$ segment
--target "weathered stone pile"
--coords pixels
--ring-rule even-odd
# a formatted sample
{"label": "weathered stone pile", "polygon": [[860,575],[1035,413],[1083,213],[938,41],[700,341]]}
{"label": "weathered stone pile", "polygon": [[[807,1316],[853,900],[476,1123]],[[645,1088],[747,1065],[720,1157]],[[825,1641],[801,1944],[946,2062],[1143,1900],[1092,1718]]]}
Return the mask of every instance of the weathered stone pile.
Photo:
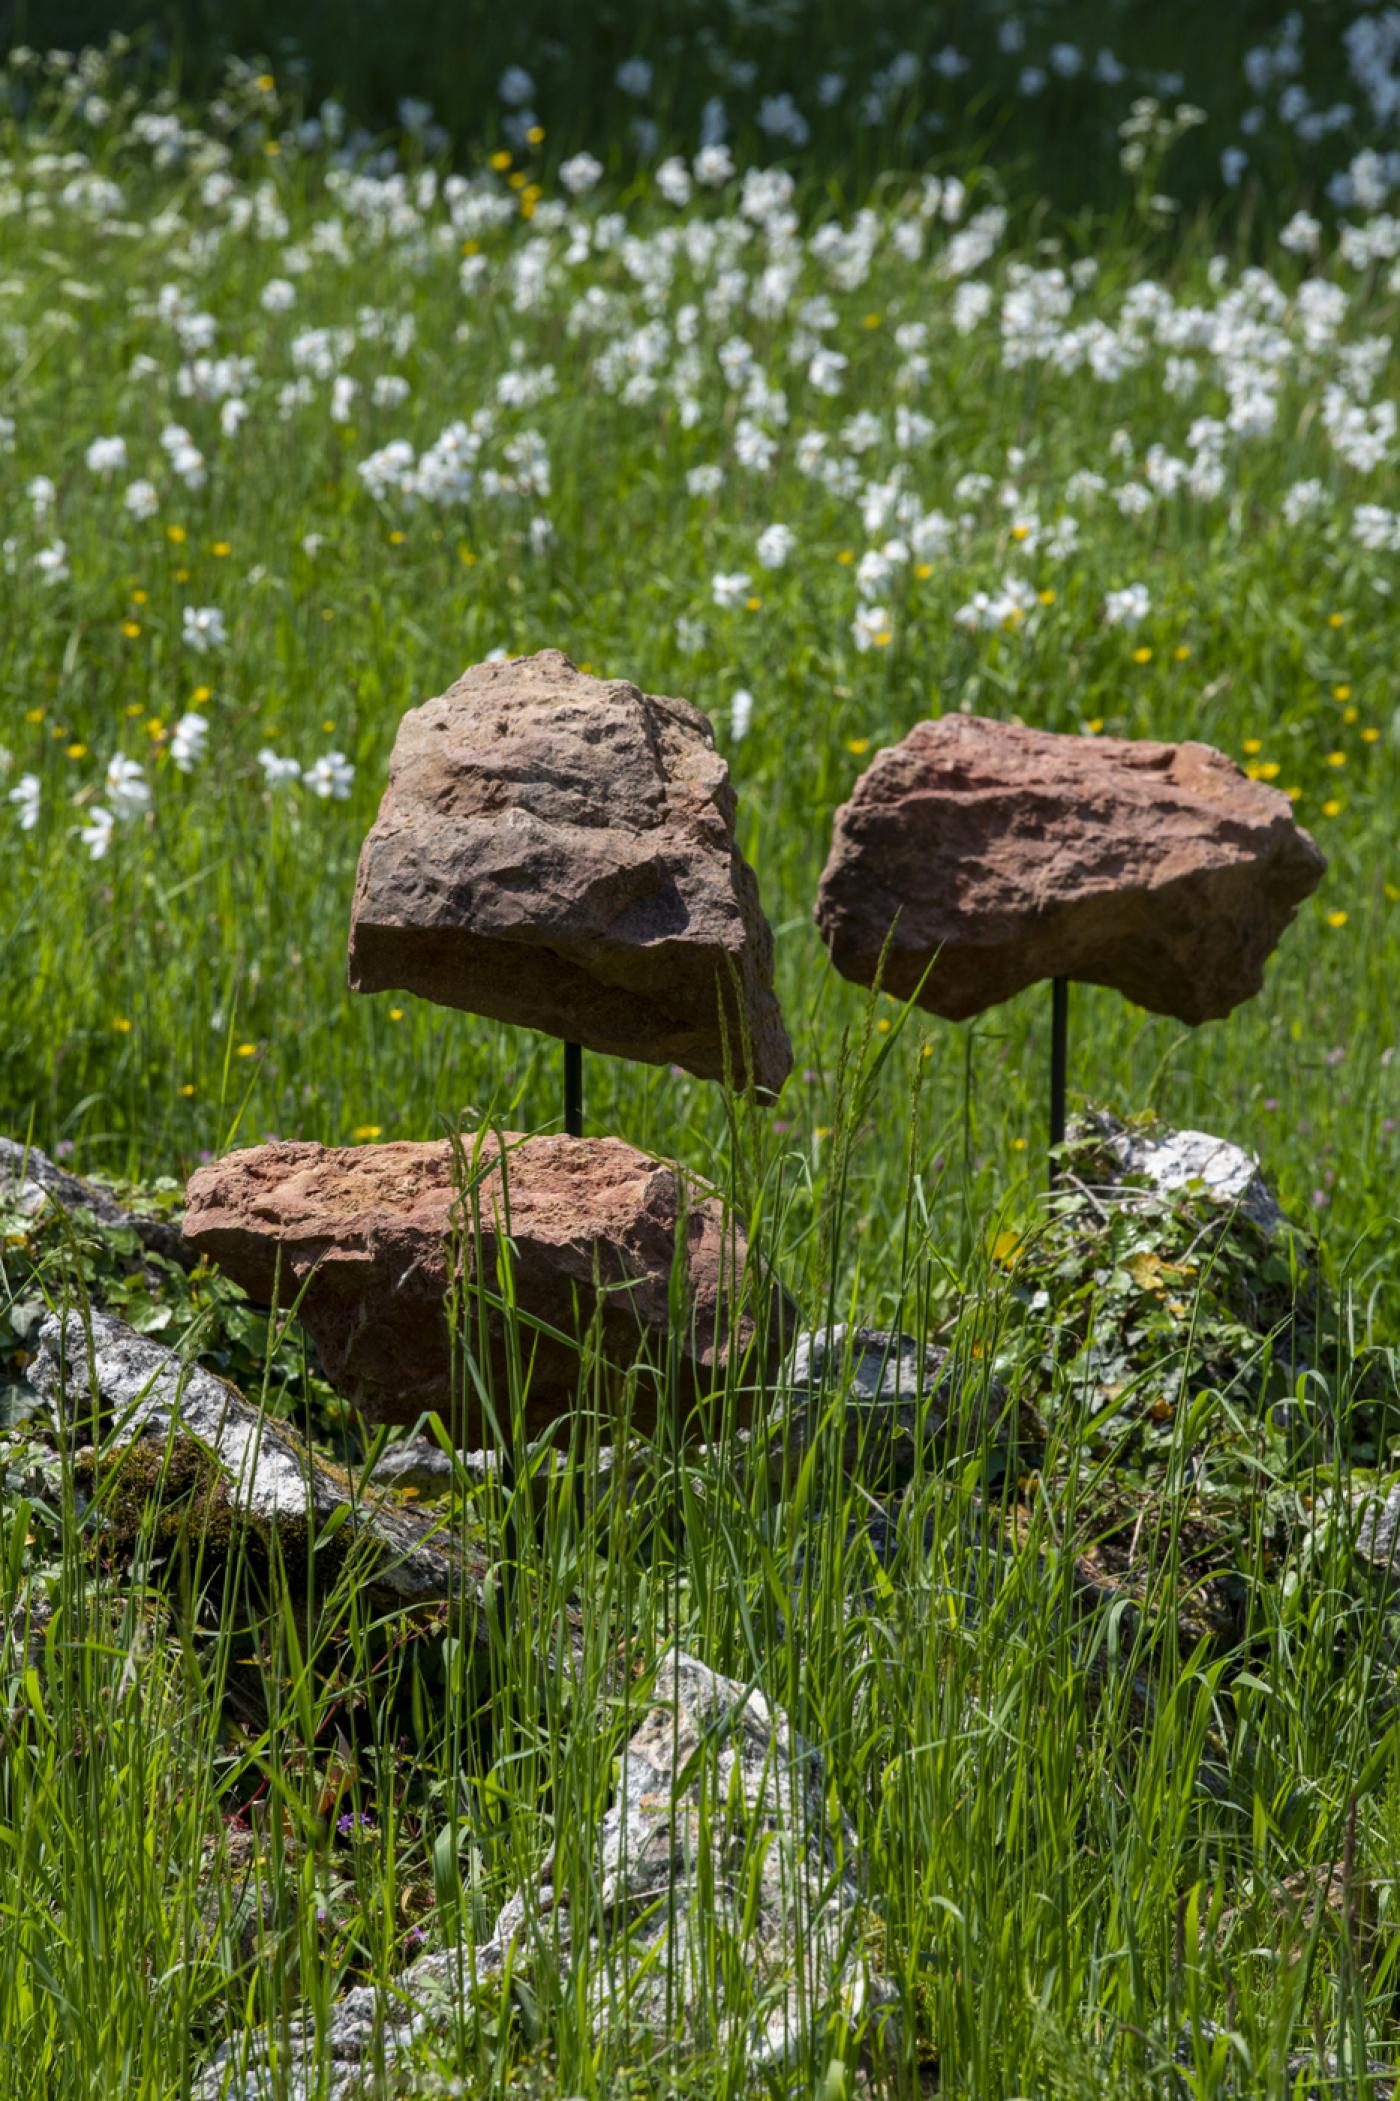
{"label": "weathered stone pile", "polygon": [[[559,650],[480,665],[401,721],[379,814],[361,850],[349,939],[349,984],[359,991],[397,990],[559,1035],[578,1045],[778,1093],[792,1057],[774,990],[772,937],[734,833],[735,797],[707,720],[692,704],[580,673]],[[464,1443],[492,1442],[496,1417],[520,1412],[532,1437],[566,1422],[578,1404],[581,1335],[612,1371],[664,1354],[674,1326],[683,1376],[669,1401],[687,1410],[725,1380],[746,1415],[793,1323],[781,1291],[759,1275],[718,1195],[671,1162],[647,1158],[617,1138],[478,1136],[463,1141],[343,1149],[272,1144],[205,1167],[191,1181],[186,1236],[263,1303],[296,1304],[331,1381],[372,1419],[404,1424],[435,1408]],[[1284,798],[1208,747],[1065,736],[954,714],[920,725],[873,761],[838,814],[815,914],[837,970],[955,1020],[970,1016],[1043,977],[1087,979],[1192,1024],[1224,1014],[1258,989],[1266,959],[1326,864]],[[633,1425],[654,1428],[660,1384],[641,1377],[631,1399]],[[506,1398],[512,1363],[518,1387],[522,1321],[530,1359],[524,1391]]]}
{"label": "weathered stone pile", "polygon": [[[736,798],[708,721],[692,704],[583,674],[559,650],[480,666],[402,719],[378,816],[362,848],[351,918],[348,981],[359,992],[394,990],[552,1033],[597,1052],[660,1063],[776,1096],[793,1060],[773,986],[773,944],[753,873],[735,844]],[[792,1324],[781,1291],[752,1271],[743,1234],[715,1191],[673,1163],[644,1155],[618,1138],[478,1133],[463,1140],[341,1148],[269,1144],[204,1167],[190,1182],[186,1237],[264,1304],[295,1305],[328,1377],[370,1420],[405,1423],[434,1408],[465,1444],[491,1443],[514,1415],[531,1437],[565,1426],[579,1405],[582,1337],[604,1372],[604,1398],[639,1357],[664,1366],[672,1330],[682,1375],[666,1396],[684,1415],[727,1382],[726,1408],[743,1417]],[[654,1429],[666,1376],[643,1373],[632,1382],[628,1413],[635,1428]]]}

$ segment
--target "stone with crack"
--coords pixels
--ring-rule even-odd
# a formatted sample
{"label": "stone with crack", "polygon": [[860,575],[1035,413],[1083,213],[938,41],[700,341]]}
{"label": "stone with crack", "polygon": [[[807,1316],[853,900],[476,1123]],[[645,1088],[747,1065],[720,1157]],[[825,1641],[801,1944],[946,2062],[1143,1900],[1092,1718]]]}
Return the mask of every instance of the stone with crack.
{"label": "stone with crack", "polygon": [[600,1052],[656,1064],[675,1063],[705,1079],[751,1078],[762,1096],[777,1094],[793,1059],[773,987],[773,946],[754,875],[735,844],[736,797],[707,718],[687,700],[651,696],[626,681],[587,677],[558,649],[532,656],[476,665],[443,694],[408,712],[399,725],[381,809],[361,851],[350,929],[349,981],[353,990],[406,990],[438,1003],[543,1030]]}
{"label": "stone with crack", "polygon": [[899,745],[880,751],[838,813],[815,914],[837,971],[950,1019],[967,1019],[1041,979],[1061,976],[1113,987],[1141,1006],[1194,1025],[1224,1015],[1260,989],[1264,965],[1302,901],[1316,888],[1327,863],[1281,793],[1246,776],[1227,756],[1207,746],[1061,735],[956,713],[917,724]]}

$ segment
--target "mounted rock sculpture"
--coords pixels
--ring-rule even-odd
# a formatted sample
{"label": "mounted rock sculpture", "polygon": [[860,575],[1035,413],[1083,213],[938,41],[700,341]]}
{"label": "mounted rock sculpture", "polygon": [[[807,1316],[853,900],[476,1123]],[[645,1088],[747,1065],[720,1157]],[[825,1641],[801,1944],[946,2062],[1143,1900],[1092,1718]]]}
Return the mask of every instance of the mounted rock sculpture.
{"label": "mounted rock sculpture", "polygon": [[783,1085],[793,1059],[772,983],[772,939],[753,873],[734,844],[735,795],[707,718],[686,700],[646,695],[626,681],[586,677],[558,650],[477,665],[441,696],[407,712],[399,726],[381,809],[361,851],[350,932],[349,983],[356,991],[403,990],[445,1005],[540,1029],[597,1051],[655,1064],[676,1063],[704,1079],[724,1078],[726,1045],[732,1074],[770,1097]]}
{"label": "mounted rock sculpture", "polygon": [[1228,757],[1207,746],[1060,735],[954,714],[916,725],[901,743],[878,754],[837,816],[831,853],[820,885],[816,917],[837,971],[860,984],[874,983],[888,938],[881,989],[917,1002],[947,1020],[967,1019],[1041,979],[1070,978],[1111,986],[1139,1005],[1194,1025],[1223,1016],[1260,989],[1265,962],[1301,903],[1316,887],[1327,863],[1281,793],[1247,777]]}
{"label": "mounted rock sculpture", "polygon": [[[788,1306],[779,1287],[748,1279],[746,1242],[716,1193],[671,1163],[651,1158],[615,1138],[513,1137],[466,1140],[460,1163],[449,1140],[340,1148],[270,1142],[198,1169],[189,1186],[185,1237],[263,1304],[296,1305],[331,1382],[375,1420],[411,1424],[424,1409],[438,1409],[463,1446],[494,1442],[491,1424],[463,1358],[469,1353],[489,1383],[498,1420],[509,1419],[509,1349],[501,1307],[508,1252],[528,1434],[541,1434],[578,1407],[579,1339],[597,1315],[602,1355],[614,1368],[631,1366],[646,1348],[663,1367],[673,1312],[682,1386],[668,1404],[684,1408],[723,1373],[731,1350],[747,1351],[761,1337],[766,1354],[781,1352]],[[639,1431],[654,1428],[664,1375],[637,1380],[631,1420]],[[467,1289],[455,1339],[447,1300],[455,1282],[484,1288],[477,1298]],[[757,1323],[753,1302],[767,1292],[766,1319]],[[678,1234],[684,1289],[674,1289]]]}

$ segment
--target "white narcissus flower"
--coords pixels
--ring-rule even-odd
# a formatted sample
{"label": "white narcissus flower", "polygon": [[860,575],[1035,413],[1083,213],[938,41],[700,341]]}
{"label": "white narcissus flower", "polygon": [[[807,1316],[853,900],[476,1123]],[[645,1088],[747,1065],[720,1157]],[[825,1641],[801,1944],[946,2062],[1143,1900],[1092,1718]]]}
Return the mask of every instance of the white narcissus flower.
{"label": "white narcissus flower", "polygon": [[102,806],[96,806],[89,812],[87,823],[80,832],[80,842],[88,848],[92,860],[97,861],[104,857],[110,845],[115,821],[112,813]]}
{"label": "white narcissus flower", "polygon": [[301,770],[298,760],[289,756],[283,756],[270,747],[264,747],[258,754],[258,762],[263,771],[265,786],[275,792],[286,790],[301,779]]}
{"label": "white narcissus flower", "polygon": [[797,544],[797,536],[791,527],[776,521],[759,534],[755,550],[760,563],[765,569],[778,570],[785,566]]}
{"label": "white narcissus flower", "polygon": [[857,650],[863,653],[874,647],[883,647],[889,643],[892,634],[889,610],[886,606],[862,604],[858,607],[852,626],[852,636]]}
{"label": "white narcissus flower", "polygon": [[604,173],[603,164],[588,152],[579,152],[563,162],[559,169],[559,177],[565,188],[574,196],[584,196],[594,189]]}
{"label": "white narcissus flower", "polygon": [[106,476],[125,469],[127,464],[127,449],[125,439],[119,436],[100,436],[92,441],[85,450],[85,463],[89,470],[95,474]]}
{"label": "white narcissus flower", "polygon": [[717,572],[712,578],[711,588],[713,604],[722,609],[731,610],[743,605],[751,593],[751,577],[745,572]]}
{"label": "white narcissus flower", "polygon": [[304,774],[304,780],[314,794],[322,799],[347,800],[355,777],[355,767],[342,752],[332,750],[316,761]]}
{"label": "white narcissus flower", "polygon": [[42,788],[40,777],[30,771],[22,775],[14,788],[9,791],[8,801],[17,808],[19,828],[24,831],[32,831],[37,825],[41,808]]}
{"label": "white narcissus flower", "polygon": [[113,817],[126,822],[141,815],[150,807],[151,796],[142,765],[120,754],[115,754],[108,763],[105,779],[105,788]]}
{"label": "white narcissus flower", "polygon": [[206,654],[212,649],[221,647],[228,641],[224,614],[219,608],[185,606],[182,615],[182,640],[198,654]]}
{"label": "white narcissus flower", "polygon": [[130,484],[124,492],[123,501],[124,507],[133,517],[143,520],[152,517],[159,508],[159,496],[155,485],[147,479],[139,478]]}
{"label": "white narcissus flower", "polygon": [[178,770],[188,775],[204,757],[209,727],[208,719],[196,711],[186,711],[174,726],[169,749],[171,757]]}
{"label": "white narcissus flower", "polygon": [[1104,616],[1107,625],[1134,628],[1147,616],[1150,609],[1150,600],[1146,585],[1135,583],[1106,595],[1104,603]]}

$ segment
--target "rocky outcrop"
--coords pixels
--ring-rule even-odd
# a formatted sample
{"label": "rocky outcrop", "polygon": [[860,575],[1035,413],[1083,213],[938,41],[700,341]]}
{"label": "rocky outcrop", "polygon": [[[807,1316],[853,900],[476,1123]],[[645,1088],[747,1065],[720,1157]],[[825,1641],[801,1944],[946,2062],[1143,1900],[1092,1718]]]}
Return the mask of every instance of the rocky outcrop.
{"label": "rocky outcrop", "polygon": [[540,1029],[601,1052],[651,1063],[675,1063],[705,1079],[723,1079],[727,1067],[769,1096],[782,1087],[792,1055],[772,985],[772,940],[753,874],[734,842],[736,799],[707,718],[686,700],[646,695],[626,681],[586,677],[558,650],[471,668],[446,693],[407,713],[399,726],[381,808],[361,852],[350,931],[349,982],[357,991],[404,990],[450,1007]]}
{"label": "rocky outcrop", "polygon": [[[655,1427],[667,1348],[674,1344],[682,1377],[671,1401],[686,1409],[722,1375],[731,1352],[780,1350],[787,1303],[779,1288],[750,1276],[745,1238],[713,1189],[617,1140],[483,1135],[456,1151],[452,1140],[327,1149],[313,1144],[267,1144],[202,1167],[190,1181],[185,1231],[191,1246],[216,1262],[260,1303],[292,1307],[313,1337],[327,1378],[374,1420],[412,1424],[424,1409],[437,1409],[463,1446],[496,1442],[492,1416],[508,1422],[514,1379],[529,1435],[543,1434],[580,1407],[580,1340],[594,1324],[595,1351],[618,1374],[649,1354],[658,1376],[643,1365],[636,1378],[630,1419],[643,1432]],[[744,1382],[752,1387],[764,1367],[756,1361]],[[614,1376],[597,1397],[609,1405]],[[448,1302],[461,1297],[455,1325]]]}
{"label": "rocky outcrop", "polygon": [[820,886],[816,916],[836,969],[861,984],[880,981],[883,989],[951,1020],[967,1019],[1040,979],[1063,976],[1114,987],[1141,1006],[1195,1024],[1222,1016],[1259,990],[1268,956],[1327,865],[1283,794],[1247,777],[1228,757],[1206,746],[1058,735],[955,714],[917,725],[899,745],[879,753],[836,818],[832,849]]}
{"label": "rocky outcrop", "polygon": [[564,1881],[562,1846],[547,1858],[536,1880],[510,1898],[485,1944],[426,1954],[403,1973],[392,2002],[370,1987],[356,1987],[337,2003],[320,2035],[294,2036],[277,2086],[261,2038],[223,2044],[196,2091],[200,2101],[263,2101],[311,2092],[304,2075],[327,2076],[334,2095],[359,2094],[379,2051],[389,2064],[420,2037],[448,2029],[461,2002],[506,1975],[527,1976],[541,1946],[562,1979],[582,1964],[589,2011],[600,2035],[625,2027],[640,2062],[656,2062],[673,2044],[741,2054],[746,2076],[760,2081],[800,2062],[807,2040],[837,2016],[850,2025],[852,2050],[871,2058],[882,2053],[895,1994],[864,1954],[856,1837],[849,1820],[829,1806],[824,1762],[759,1691],[674,1650],[659,1670],[644,1718],[625,1748],[614,1798],[571,1881]]}
{"label": "rocky outcrop", "polygon": [[26,1221],[39,1219],[50,1206],[72,1213],[89,1212],[98,1225],[116,1231],[131,1230],[144,1248],[171,1260],[189,1260],[176,1222],[126,1207],[107,1189],[69,1173],[38,1148],[0,1136],[0,1210],[12,1212]]}
{"label": "rocky outcrop", "polygon": [[207,1559],[236,1542],[263,1563],[305,1569],[313,1547],[329,1572],[354,1555],[358,1584],[384,1610],[447,1599],[474,1575],[434,1524],[388,1498],[356,1493],[352,1481],[226,1382],[105,1313],[93,1312],[87,1321],[77,1313],[46,1317],[28,1377],[46,1404],[52,1428],[76,1447],[75,1473],[86,1495],[103,1488],[106,1511],[105,1537],[117,1552],[131,1545],[157,1509],[171,1536],[183,1526]]}

